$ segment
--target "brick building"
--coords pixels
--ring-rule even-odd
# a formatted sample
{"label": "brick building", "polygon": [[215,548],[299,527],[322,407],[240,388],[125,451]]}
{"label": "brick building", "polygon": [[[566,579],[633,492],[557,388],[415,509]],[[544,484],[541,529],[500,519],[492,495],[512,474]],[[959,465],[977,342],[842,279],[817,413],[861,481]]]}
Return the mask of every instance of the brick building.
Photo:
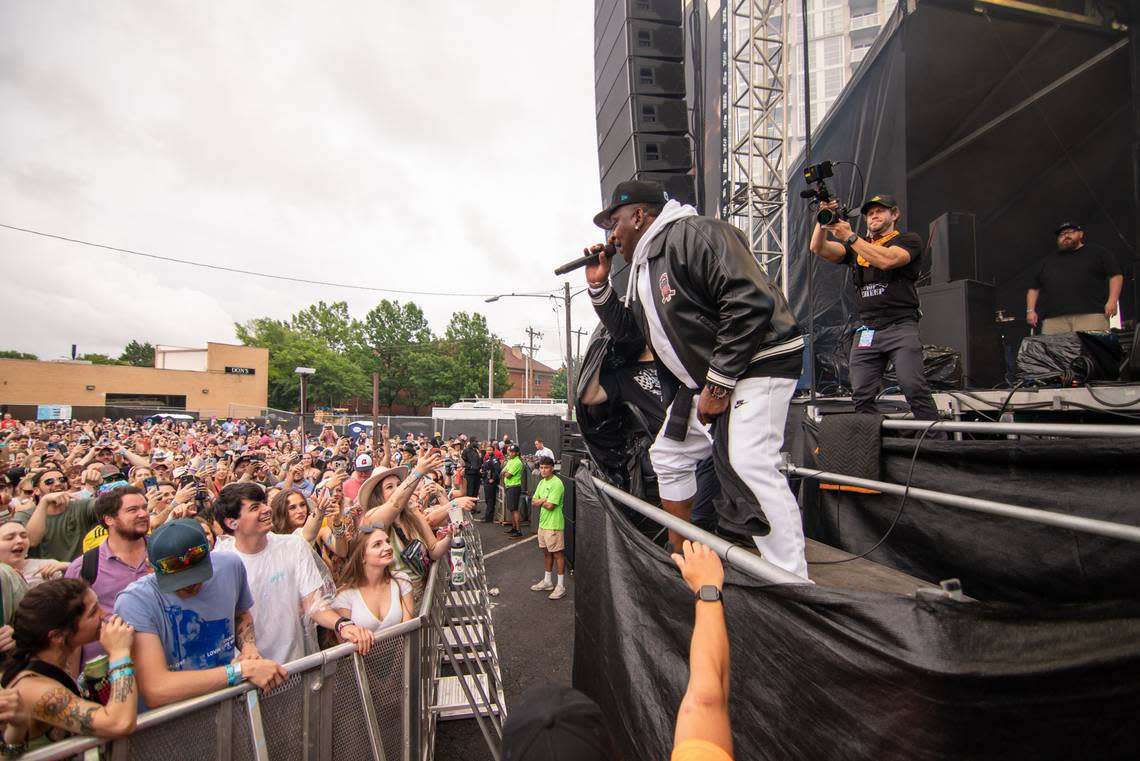
{"label": "brick building", "polygon": [[[511,399],[538,398],[549,398],[552,380],[556,370],[536,360],[528,360],[526,350],[520,346],[508,346],[503,343],[502,347],[510,386],[501,397]],[[531,376],[528,395],[526,380],[528,365]]]}

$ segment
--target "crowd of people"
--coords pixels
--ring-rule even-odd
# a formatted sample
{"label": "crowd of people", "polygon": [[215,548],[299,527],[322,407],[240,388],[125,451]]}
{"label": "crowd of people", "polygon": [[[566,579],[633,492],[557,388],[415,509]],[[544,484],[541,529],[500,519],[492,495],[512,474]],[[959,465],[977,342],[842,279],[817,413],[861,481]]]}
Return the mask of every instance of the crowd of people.
{"label": "crowd of people", "polygon": [[[351,439],[326,425],[316,437],[246,421],[17,421],[6,415],[0,423],[0,650],[5,657],[0,692],[0,721],[4,722],[3,752],[11,756],[76,733],[115,738],[133,732],[138,712],[246,682],[268,690],[288,677],[282,665],[324,647],[351,641],[366,655],[379,631],[412,618],[424,593],[431,564],[446,559],[459,510],[473,511],[479,485],[490,486],[484,518],[494,520],[499,477],[507,484],[508,530],[519,533],[518,498],[510,493],[520,449],[506,438],[486,444],[466,438],[393,437],[383,426],[373,442],[366,433]],[[562,507],[548,483],[536,504],[543,514],[538,538],[546,556],[545,588],[563,592],[560,533],[549,529]],[[552,479],[553,460],[538,452],[544,483]],[[558,543],[558,585],[550,582]]]}

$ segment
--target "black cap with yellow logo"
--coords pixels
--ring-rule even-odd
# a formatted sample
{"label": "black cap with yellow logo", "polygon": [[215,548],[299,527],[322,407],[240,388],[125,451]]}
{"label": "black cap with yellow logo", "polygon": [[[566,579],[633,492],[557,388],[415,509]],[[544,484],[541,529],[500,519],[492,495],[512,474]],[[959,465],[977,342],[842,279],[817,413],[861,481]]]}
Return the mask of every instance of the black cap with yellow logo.
{"label": "black cap with yellow logo", "polygon": [[898,208],[899,205],[894,196],[887,194],[877,194],[870,197],[861,207],[860,212],[865,215],[869,207],[879,205],[889,209]]}

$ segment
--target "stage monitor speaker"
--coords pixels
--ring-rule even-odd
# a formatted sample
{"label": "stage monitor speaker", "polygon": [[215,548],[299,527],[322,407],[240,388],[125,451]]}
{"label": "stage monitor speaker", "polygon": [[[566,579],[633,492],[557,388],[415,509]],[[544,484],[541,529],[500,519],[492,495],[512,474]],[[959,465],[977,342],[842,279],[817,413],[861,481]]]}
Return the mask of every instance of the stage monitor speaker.
{"label": "stage monitor speaker", "polygon": [[931,261],[931,285],[940,285],[961,280],[980,280],[976,242],[976,222],[973,214],[964,212],[947,212],[932,220],[929,229],[929,246]]}
{"label": "stage monitor speaker", "polygon": [[922,318],[920,322],[920,336],[922,343],[953,348],[962,354],[963,376],[967,388],[993,388],[1003,382],[1005,373],[1001,333],[995,320],[995,295],[993,286],[970,280],[961,280],[949,283],[918,288]]}

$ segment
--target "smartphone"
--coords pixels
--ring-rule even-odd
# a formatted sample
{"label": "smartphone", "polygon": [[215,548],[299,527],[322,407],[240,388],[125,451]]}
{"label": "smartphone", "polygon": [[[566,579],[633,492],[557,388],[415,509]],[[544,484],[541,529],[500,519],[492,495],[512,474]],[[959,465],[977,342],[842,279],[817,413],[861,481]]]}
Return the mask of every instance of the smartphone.
{"label": "smartphone", "polygon": [[149,491],[152,489],[157,489],[158,481],[156,477],[150,476],[152,477],[145,478],[143,482],[145,491]]}

